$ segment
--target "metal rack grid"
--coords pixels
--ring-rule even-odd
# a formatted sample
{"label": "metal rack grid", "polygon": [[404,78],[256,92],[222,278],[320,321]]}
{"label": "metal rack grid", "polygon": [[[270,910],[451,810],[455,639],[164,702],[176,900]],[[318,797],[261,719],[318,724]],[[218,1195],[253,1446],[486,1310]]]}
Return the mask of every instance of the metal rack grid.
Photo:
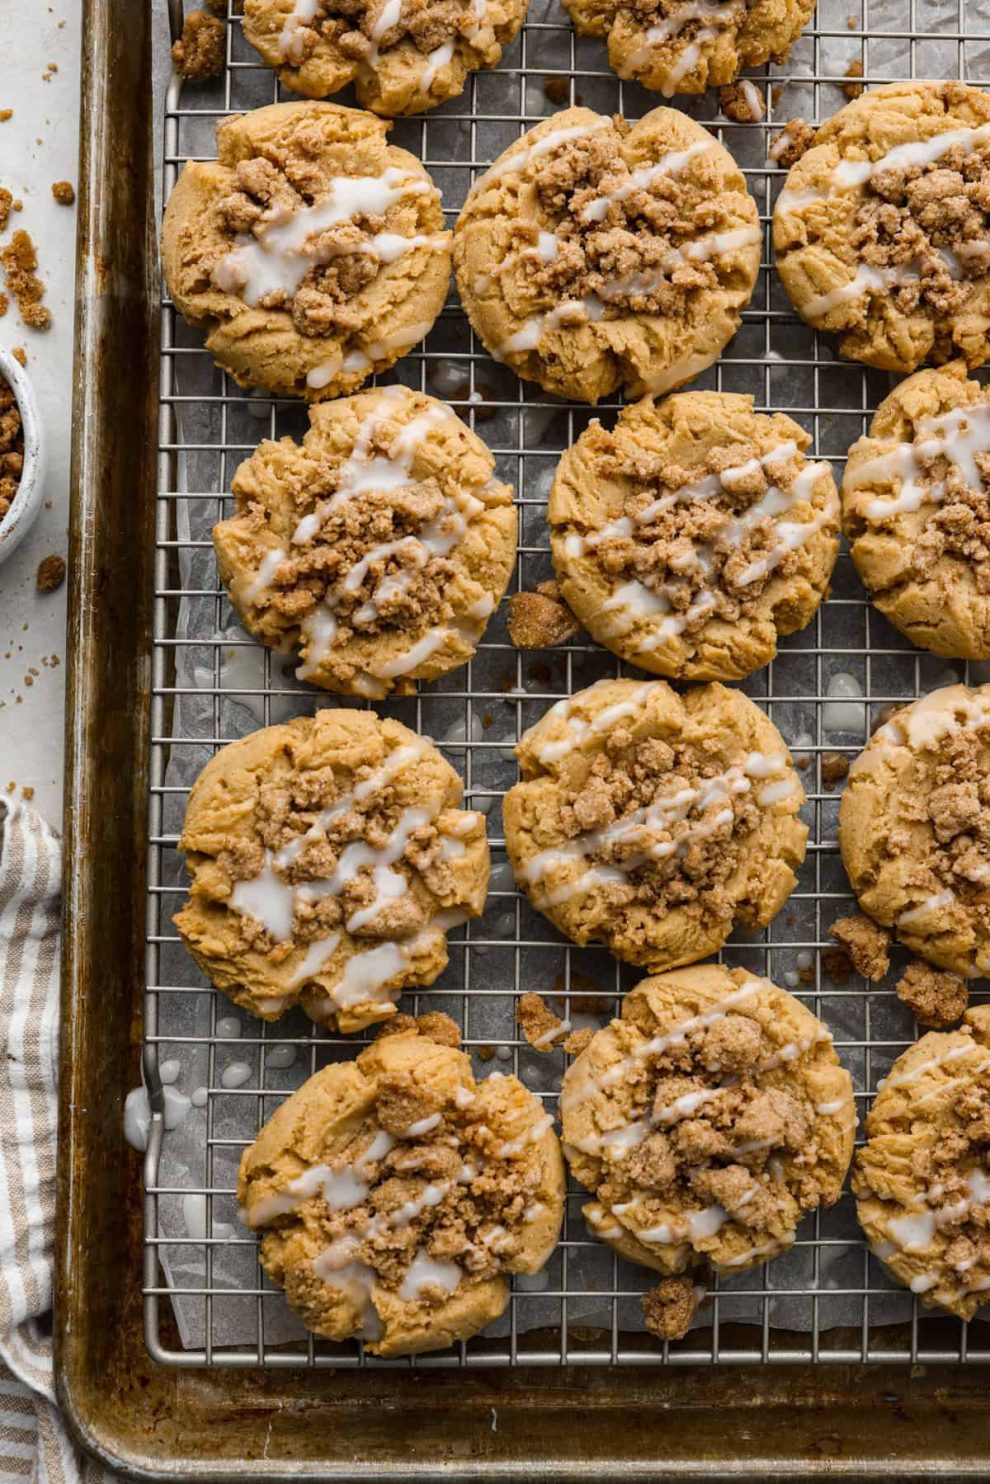
{"label": "metal rack grid", "polygon": [[[987,1328],[929,1314],[890,1283],[858,1233],[850,1195],[802,1224],[793,1252],[741,1279],[714,1282],[702,1326],[672,1346],[643,1331],[637,1298],[653,1281],[591,1240],[579,1212],[585,1194],[571,1185],[562,1239],[542,1292],[515,1288],[503,1331],[415,1361],[385,1362],[313,1338],[279,1339],[271,1318],[285,1303],[252,1260],[254,1240],[244,1232],[218,1234],[217,1216],[232,1217],[232,1170],[245,1138],[228,1136],[227,1099],[248,1099],[259,1127],[290,1089],[356,1040],[328,1036],[297,1013],[278,1025],[244,1024],[237,1051],[252,1060],[248,1083],[225,1087],[230,1009],[181,953],[170,919],[185,893],[176,846],[188,783],[173,778],[192,753],[201,761],[233,737],[328,699],[287,678],[277,658],[223,629],[230,616],[200,523],[225,515],[231,474],[259,438],[302,430],[299,406],[242,391],[221,375],[166,299],[163,309],[144,1072],[154,1110],[164,1106],[160,1065],[188,1054],[205,1058],[204,1164],[180,1180],[162,1173],[171,1134],[154,1118],[145,1165],[145,1331],[154,1359],[174,1366],[445,1366],[990,1361]],[[914,650],[869,606],[844,552],[826,605],[806,632],[784,642],[776,660],[742,687],[767,709],[805,768],[809,853],[796,892],[768,931],[731,942],[725,957],[785,983],[837,1030],[835,1047],[854,1076],[861,1119],[879,1078],[917,1032],[890,987],[829,981],[820,962],[830,922],[853,906],[836,845],[837,794],[821,782],[823,753],[856,754],[881,710],[949,680],[987,678]],[[762,215],[765,260],[740,332],[698,386],[755,393],[758,410],[787,412],[805,426],[836,469],[890,386],[890,378],[840,360],[832,345],[796,319],[770,266],[769,212],[784,174],[765,158],[772,129],[798,114],[818,123],[842,105],[848,62],[859,58],[866,86],[918,75],[990,80],[990,28],[969,0],[956,0],[951,21],[921,0],[823,0],[788,63],[750,74],[768,100],[765,121],[741,126],[723,118],[714,95],[674,101],[713,130],[741,163]],[[486,916],[451,936],[451,966],[434,989],[405,996],[406,1009],[442,1008],[459,1020],[478,1072],[492,1047],[471,1017],[492,992],[477,987],[482,955],[501,954],[507,973],[504,1034],[493,1065],[533,1081],[535,1058],[514,1027],[511,1003],[526,987],[556,988],[565,1014],[588,1008],[610,1015],[637,976],[600,951],[570,947],[516,894],[507,867],[492,765],[550,704],[595,679],[623,672],[612,656],[580,637],[562,650],[533,654],[515,651],[497,614],[473,663],[412,697],[379,707],[440,740],[465,780],[467,807],[488,809],[494,875]],[[546,81],[563,78],[570,101],[637,118],[663,100],[613,76],[600,43],[577,39],[565,15],[529,22],[495,73],[474,75],[463,96],[428,115],[397,122],[392,138],[417,153],[441,185],[451,223],[472,179],[512,138],[553,112]],[[442,397],[493,446],[500,474],[516,485],[521,530],[515,587],[528,588],[550,572],[544,515],[550,473],[563,450],[587,424],[593,409],[561,404],[492,362],[450,302],[427,341],[394,368],[407,383]],[[282,97],[274,76],[259,64],[230,14],[225,75],[214,85],[170,84],[165,102],[163,197],[187,158],[210,156],[217,118]],[[217,1276],[221,1249],[243,1248],[253,1276],[235,1295]],[[828,685],[836,673],[853,674],[863,692],[835,728]],[[197,603],[214,615],[211,638],[181,630]],[[288,1045],[297,1051],[295,1066],[281,1078],[269,1071],[271,1051]],[[194,1200],[196,1233],[181,1235],[168,1210]],[[225,1343],[224,1310],[233,1302],[247,1340]],[[195,1314],[195,1341],[175,1331],[173,1303]],[[554,1109],[563,1054],[557,1053],[557,1081],[540,1089]],[[189,1258],[197,1280],[181,1282],[175,1271]],[[478,134],[492,125],[501,141],[485,147]],[[191,1004],[202,1027],[182,1033]],[[507,76],[517,106],[503,104]],[[618,401],[593,411],[612,419]],[[485,736],[494,714],[500,736]],[[586,1314],[589,1286],[598,1312]]]}

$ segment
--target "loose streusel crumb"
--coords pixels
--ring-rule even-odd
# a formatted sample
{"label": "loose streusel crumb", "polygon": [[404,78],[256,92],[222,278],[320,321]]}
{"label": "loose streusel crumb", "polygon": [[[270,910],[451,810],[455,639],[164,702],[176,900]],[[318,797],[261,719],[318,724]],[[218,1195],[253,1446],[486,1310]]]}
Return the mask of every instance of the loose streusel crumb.
{"label": "loose streusel crumb", "polygon": [[59,588],[64,581],[66,574],[66,563],[60,555],[52,554],[43,559],[39,564],[36,576],[37,589],[42,592],[51,592]]}
{"label": "loose streusel crumb", "polygon": [[5,108],[0,110],[0,122],[7,122],[13,115],[13,108]]}
{"label": "loose streusel crumb", "polygon": [[495,1047],[489,1044],[485,1044],[477,1048],[477,1056],[482,1062],[487,1062],[493,1059],[495,1055]]}
{"label": "loose streusel crumb", "polygon": [[557,1049],[561,1040],[567,1033],[567,1023],[554,1013],[539,994],[527,992],[519,1000],[516,1007],[515,1018],[530,1046],[539,1052],[549,1054]]}
{"label": "loose streusel crumb", "polygon": [[508,602],[508,627],[511,640],[515,647],[522,649],[553,647],[565,643],[580,632],[580,626],[571,612],[556,595],[549,595],[544,589],[552,584],[541,584],[541,590],[520,592],[510,595]]}
{"label": "loose streusel crumb", "polygon": [[[842,85],[843,94],[850,100],[854,100],[862,95],[865,87],[859,82],[849,82]],[[852,79],[857,79],[863,76],[864,69],[862,60],[853,58],[846,70],[845,76]]]}
{"label": "loose streusel crumb", "polygon": [[29,801],[33,799],[35,792],[34,786],[23,786],[21,790],[21,795],[24,800]]}
{"label": "loose streusel crumb", "polygon": [[227,13],[227,0],[205,0],[207,8],[214,15],[221,19],[226,19]]}
{"label": "loose streusel crumb", "polygon": [[719,87],[718,94],[721,111],[728,120],[744,123],[757,122],[764,117],[765,109],[765,101],[761,90],[751,82],[737,82]]}
{"label": "loose streusel crumb", "polygon": [[37,252],[31,236],[21,228],[14,233],[10,243],[0,250],[0,263],[3,267],[9,289],[15,300],[25,325],[32,329],[47,330],[51,324],[51,312],[41,303],[45,290],[44,285],[36,273],[38,262]]}
{"label": "loose streusel crumb", "polygon": [[664,1279],[641,1297],[646,1328],[663,1340],[674,1341],[682,1339],[688,1331],[699,1304],[699,1298],[694,1284],[688,1276],[678,1276]]}
{"label": "loose streusel crumb", "polygon": [[862,913],[838,920],[830,926],[830,934],[846,951],[856,971],[873,982],[881,980],[889,967],[890,932]]}
{"label": "loose streusel crumb", "polygon": [[871,736],[882,727],[888,724],[891,720],[903,707],[901,703],[888,703],[879,709],[875,718],[871,724],[870,731]]}
{"label": "loose streusel crumb", "polygon": [[569,80],[564,77],[547,77],[544,82],[544,93],[548,100],[554,104],[561,105],[569,102]]}
{"label": "loose streusel crumb", "polygon": [[13,208],[13,197],[11,192],[4,187],[0,187],[0,232],[4,231],[8,225],[10,214]]}
{"label": "loose streusel crumb", "polygon": [[774,138],[768,151],[769,158],[776,164],[785,169],[790,169],[815,142],[816,130],[801,117],[788,121],[781,133]]}
{"label": "loose streusel crumb", "polygon": [[51,189],[53,197],[58,204],[69,206],[73,205],[76,199],[74,186],[68,181],[63,180],[52,183]]}
{"label": "loose streusel crumb", "polygon": [[563,1043],[563,1049],[568,1055],[576,1057],[584,1051],[596,1033],[593,1027],[586,1027],[570,1033]]}
{"label": "loose streusel crumb", "polygon": [[14,357],[22,366],[26,367],[27,363],[27,355],[24,347],[14,347],[11,352]]}
{"label": "loose streusel crumb", "polygon": [[204,80],[217,76],[223,69],[225,61],[225,27],[221,21],[204,11],[193,11],[186,15],[182,35],[172,46],[172,59],[178,73],[185,78]]}
{"label": "loose streusel crumb", "polygon": [[843,947],[828,947],[821,952],[820,959],[824,972],[834,983],[842,984],[847,981],[852,971],[852,964],[849,956]]}
{"label": "loose streusel crumb", "polygon": [[827,789],[831,789],[848,775],[849,767],[849,761],[847,757],[837,752],[827,751],[821,756],[821,774],[823,786]]}
{"label": "loose streusel crumb", "polygon": [[936,970],[924,961],[915,960],[908,966],[896,987],[896,994],[922,1025],[928,1028],[942,1029],[959,1020],[967,1008],[969,993],[967,982],[957,974]]}
{"label": "loose streusel crumb", "polygon": [[399,1012],[381,1024],[375,1031],[374,1040],[379,1040],[397,1034],[407,1034],[418,1030],[415,1017],[403,1012]]}
{"label": "loose streusel crumb", "polygon": [[20,413],[14,393],[4,377],[0,374],[0,522],[5,517],[17,492],[23,469],[23,431]]}

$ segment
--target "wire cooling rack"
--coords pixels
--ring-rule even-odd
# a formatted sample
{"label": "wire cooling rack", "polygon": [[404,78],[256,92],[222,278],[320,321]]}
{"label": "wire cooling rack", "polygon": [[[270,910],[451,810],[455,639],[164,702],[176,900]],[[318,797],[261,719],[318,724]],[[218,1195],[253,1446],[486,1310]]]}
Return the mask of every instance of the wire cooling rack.
{"label": "wire cooling rack", "polygon": [[[238,1014],[207,986],[179,945],[170,919],[184,897],[184,879],[176,845],[190,779],[220,745],[259,726],[336,701],[295,682],[290,668],[237,630],[216,575],[208,531],[228,511],[231,475],[260,438],[304,430],[300,406],[243,391],[222,375],[166,300],[163,314],[144,1079],[169,1128],[155,1125],[145,1167],[145,1326],[153,1358],[175,1366],[460,1366],[990,1360],[988,1329],[929,1314],[888,1280],[860,1236],[850,1195],[803,1223],[791,1252],[743,1277],[713,1282],[710,1301],[683,1342],[666,1346],[644,1331],[638,1297],[654,1280],[589,1238],[579,1210],[586,1194],[571,1187],[561,1244],[542,1276],[517,1281],[505,1320],[456,1350],[396,1363],[365,1357],[358,1345],[332,1346],[289,1324],[283,1298],[257,1266],[254,1241],[236,1221],[236,1166],[243,1146],[289,1091],[329,1059],[355,1052],[355,1040],[329,1037],[296,1012],[271,1026]],[[516,1033],[512,1006],[524,989],[540,989],[578,1024],[605,1021],[636,977],[601,950],[569,947],[516,893],[505,860],[500,798],[513,776],[511,745],[556,700],[622,667],[582,637],[561,650],[518,653],[507,640],[502,605],[473,663],[410,697],[379,707],[436,739],[465,780],[467,806],[487,811],[494,875],[485,917],[452,935],[450,967],[431,991],[406,996],[403,1009],[441,1008],[457,1017],[477,1071],[514,1070],[555,1109],[564,1054],[539,1058]],[[853,906],[836,847],[838,794],[821,777],[831,751],[853,758],[885,708],[957,679],[983,681],[979,669],[916,652],[871,609],[844,552],[827,602],[806,632],[785,641],[776,660],[743,686],[779,726],[804,771],[810,843],[796,892],[767,932],[733,941],[724,957],[791,987],[834,1030],[836,1049],[853,1076],[861,1119],[879,1079],[917,1031],[892,992],[898,965],[881,987],[829,980],[821,961],[830,923]],[[797,114],[818,123],[845,103],[844,87],[925,76],[990,81],[988,16],[968,0],[824,0],[787,63],[750,74],[767,99],[763,122],[736,125],[719,113],[715,94],[675,102],[715,131],[743,167],[764,223],[764,267],[740,332],[697,386],[754,393],[759,410],[787,412],[804,425],[837,472],[891,380],[839,359],[831,343],[796,320],[770,264],[769,211],[784,174],[766,159],[771,131]],[[522,131],[571,102],[637,118],[662,100],[612,75],[600,42],[579,40],[553,0],[533,0],[530,20],[495,72],[474,75],[462,97],[420,118],[397,122],[392,138],[419,155],[440,186],[451,225],[473,177]],[[556,461],[594,414],[556,401],[489,359],[452,299],[427,341],[388,375],[445,399],[494,449],[500,475],[515,485],[521,515],[517,589],[551,576],[544,508]],[[224,75],[213,84],[170,84],[164,106],[163,197],[186,159],[211,157],[218,118],[280,98],[273,74],[259,64],[231,14]],[[618,402],[593,410],[608,422]]]}

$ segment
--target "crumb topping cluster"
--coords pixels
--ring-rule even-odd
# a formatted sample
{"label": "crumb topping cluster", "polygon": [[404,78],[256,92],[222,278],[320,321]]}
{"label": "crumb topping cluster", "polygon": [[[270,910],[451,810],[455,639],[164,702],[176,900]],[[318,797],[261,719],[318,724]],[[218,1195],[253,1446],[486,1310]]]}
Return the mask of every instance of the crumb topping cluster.
{"label": "crumb topping cluster", "polygon": [[[713,1207],[755,1236],[780,1227],[781,1196],[787,1191],[803,1212],[814,1208],[828,1195],[821,1175],[816,1110],[796,1078],[785,1087],[764,1084],[764,1074],[779,1063],[780,1054],[770,1051],[758,1022],[729,1010],[711,1025],[698,1027],[654,1056],[634,1060],[620,1086],[623,1100],[630,1098],[629,1121],[648,1130],[628,1153],[618,1140],[611,1144],[596,1195],[619,1216],[626,1202],[635,1202],[637,1233],[669,1223],[672,1204],[685,1212]],[[789,1064],[810,1047],[795,1044],[787,1058]]]}
{"label": "crumb topping cluster", "polygon": [[927,821],[934,837],[929,857],[930,866],[940,882],[965,899],[967,906],[976,912],[990,931],[990,900],[986,900],[990,873],[990,782],[985,763],[987,739],[972,730],[960,729],[941,739],[938,750],[929,756],[933,787],[914,804],[918,817]]}
{"label": "crumb topping cluster", "polygon": [[680,251],[687,243],[719,231],[725,208],[718,195],[691,184],[691,168],[652,171],[649,163],[631,169],[616,147],[632,126],[617,118],[610,126],[564,142],[550,155],[541,160],[533,180],[543,228],[528,223],[518,227],[520,240],[529,244],[520,259],[535,299],[561,306],[557,313],[561,323],[637,312],[684,316],[685,306],[720,282],[713,252],[706,257],[703,246],[690,256]]}
{"label": "crumb topping cluster", "polygon": [[962,311],[974,280],[985,277],[990,269],[990,239],[987,222],[990,211],[990,146],[982,144],[969,151],[958,143],[931,164],[892,165],[873,172],[856,214],[849,242],[860,261],[870,267],[903,269],[905,277],[894,280],[890,289],[900,312],[907,313],[923,309],[938,317],[950,317]]}
{"label": "crumb topping cluster", "polygon": [[329,43],[351,61],[371,67],[386,53],[404,40],[409,39],[420,52],[427,54],[453,40],[474,41],[483,21],[473,0],[401,0],[400,6],[385,0],[321,0],[314,18],[295,30],[288,41],[287,58],[294,66],[302,66],[320,45]]}
{"label": "crumb topping cluster", "polygon": [[742,780],[742,758],[734,776],[717,754],[714,740],[700,748],[657,738],[638,740],[621,724],[608,732],[603,751],[595,757],[589,776],[560,804],[555,824],[566,841],[575,843],[586,866],[600,869],[600,888],[608,904],[617,908],[638,902],[662,913],[704,899],[707,909],[719,917],[733,914],[733,901],[725,886],[737,869],[742,842],[759,825],[760,811],[751,788]]}
{"label": "crumb topping cluster", "polygon": [[[323,131],[314,124],[294,131],[292,150],[269,146],[265,155],[239,161],[234,169],[238,185],[216,201],[214,211],[221,242],[203,265],[214,286],[224,292],[243,294],[252,304],[289,310],[295,329],[306,337],[346,336],[364,328],[365,315],[352,301],[375,280],[383,265],[403,251],[403,239],[388,229],[388,208],[404,192],[421,195],[429,186],[389,167],[380,178],[400,188],[392,191],[361,190],[362,177],[335,176],[324,160],[326,143]],[[310,226],[281,250],[266,251],[267,267],[255,280],[252,267],[243,261],[244,246],[263,242],[270,249],[274,234],[291,229],[293,219]],[[327,224],[321,220],[319,207],[343,189],[354,193],[345,210],[329,212]],[[300,214],[312,210],[310,221]]]}
{"label": "crumb topping cluster", "polygon": [[21,416],[14,393],[4,377],[0,373],[0,521],[5,517],[17,493],[23,470],[24,442]]}
{"label": "crumb topping cluster", "polygon": [[[628,440],[619,448],[612,434],[598,427],[585,435],[589,448],[596,454],[603,478],[634,483],[619,517],[581,540],[583,551],[590,551],[610,585],[617,587],[633,580],[666,599],[679,631],[690,637],[715,618],[734,622],[757,611],[772,580],[791,576],[802,563],[800,547],[780,550],[777,518],[794,519],[788,493],[806,461],[797,450],[766,466],[755,443],[712,448],[703,466],[687,469],[648,449],[631,447]],[[724,485],[718,479],[725,471],[732,471]]]}
{"label": "crumb topping cluster", "polygon": [[[251,836],[231,832],[224,840],[216,861],[222,882],[229,884],[236,910],[238,902],[237,883],[264,881],[273,873],[275,898],[285,895],[282,911],[291,912],[291,935],[274,932],[271,912],[252,912],[253,900],[242,898],[239,919],[242,946],[286,957],[296,945],[325,939],[344,926],[353,938],[403,940],[413,937],[427,922],[428,908],[412,886],[417,877],[433,896],[448,896],[455,885],[432,809],[402,810],[388,769],[361,766],[345,781],[329,768],[292,770],[258,778]],[[388,852],[387,870],[394,877],[405,877],[407,888],[396,896],[394,879],[382,893],[375,874],[382,869]]]}

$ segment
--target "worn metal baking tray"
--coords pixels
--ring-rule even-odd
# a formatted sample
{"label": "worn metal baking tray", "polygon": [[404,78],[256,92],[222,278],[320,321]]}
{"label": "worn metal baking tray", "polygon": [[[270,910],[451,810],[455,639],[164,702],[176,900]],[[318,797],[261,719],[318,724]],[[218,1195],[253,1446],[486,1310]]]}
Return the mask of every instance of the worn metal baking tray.
{"label": "worn metal baking tray", "polygon": [[[155,428],[159,394],[156,260],[151,158],[150,9],[127,0],[86,0],[85,17],[76,380],[75,384],[64,974],[56,1337],[58,1393],[78,1442],[115,1468],[135,1478],[509,1478],[806,1477],[977,1477],[985,1475],[988,1434],[984,1371],[977,1365],[887,1364],[866,1335],[848,1343],[873,1364],[717,1365],[723,1353],[752,1353],[752,1327],[723,1322],[701,1360],[676,1368],[638,1364],[635,1349],[618,1351],[604,1367],[577,1363],[571,1350],[554,1367],[356,1369],[332,1365],[167,1365],[151,1360],[142,1327],[141,1162],[121,1144],[123,1093],[137,1079],[145,973],[147,822],[154,567]],[[813,394],[795,413],[813,419],[836,402],[859,426],[883,386],[843,367],[816,340],[812,352],[788,362],[810,371]],[[725,375],[746,375],[782,312],[757,299],[758,343],[736,343],[723,362]],[[884,32],[903,53],[903,76],[916,69],[926,34],[910,0],[910,24]],[[866,677],[864,705],[913,694],[924,676],[913,654],[909,681],[893,696]],[[838,27],[811,30],[814,102],[828,78],[819,53]],[[820,705],[823,670],[836,648],[819,630],[811,697]],[[570,52],[571,72],[590,90],[603,62]],[[934,1339],[932,1354],[966,1356],[966,1340],[953,1331]],[[888,653],[889,637],[871,643],[866,627],[855,657]],[[529,44],[541,78],[551,63],[539,36]],[[166,1351],[179,1348],[162,1305],[159,1338]],[[774,366],[761,359],[765,403],[772,401]],[[944,37],[964,50],[962,10]],[[808,1336],[783,1334],[780,1342],[802,1357]],[[917,1357],[927,1354],[914,1320],[906,1342]],[[867,57],[867,78],[885,81],[890,65],[872,71]],[[149,1080],[154,1081],[155,1043],[147,1051]]]}

